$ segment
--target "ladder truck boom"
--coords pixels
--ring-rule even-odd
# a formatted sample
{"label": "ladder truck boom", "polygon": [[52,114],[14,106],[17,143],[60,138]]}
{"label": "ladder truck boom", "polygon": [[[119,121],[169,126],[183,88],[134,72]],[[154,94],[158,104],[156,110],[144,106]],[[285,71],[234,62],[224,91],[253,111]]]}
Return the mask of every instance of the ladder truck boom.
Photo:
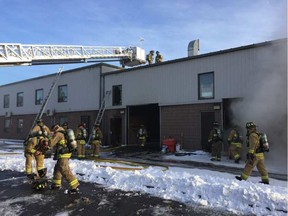
{"label": "ladder truck boom", "polygon": [[120,61],[123,67],[126,66],[132,67],[138,65],[146,63],[145,56],[145,52],[142,48],[138,47],[107,46],[87,46],[65,45],[39,45],[8,43],[0,43],[0,66],[14,66],[52,64],[75,63],[87,63],[95,61],[102,61],[105,59],[108,61]]}

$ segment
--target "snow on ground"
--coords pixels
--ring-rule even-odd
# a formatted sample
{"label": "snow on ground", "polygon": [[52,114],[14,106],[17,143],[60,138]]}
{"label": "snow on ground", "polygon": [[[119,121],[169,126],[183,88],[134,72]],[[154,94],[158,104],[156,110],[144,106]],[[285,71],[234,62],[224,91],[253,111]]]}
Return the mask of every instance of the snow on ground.
{"label": "snow on ground", "polygon": [[[197,205],[211,208],[224,209],[237,214],[274,215],[287,215],[288,195],[287,186],[287,182],[274,179],[270,179],[270,185],[259,184],[260,177],[250,177],[248,181],[238,181],[232,174],[193,168],[194,169],[170,167],[168,170],[160,166],[154,166],[144,167],[125,164],[118,164],[110,162],[97,162],[85,160],[70,160],[70,166],[73,172],[80,181],[97,183],[112,189],[118,189],[126,191],[138,191],[166,199],[178,201],[193,206]],[[25,172],[25,159],[23,152],[17,151],[12,152],[0,150],[0,170],[12,170],[21,172]],[[45,160],[45,165],[48,169],[48,177],[52,177],[53,168],[56,161],[50,158]],[[197,157],[197,160],[202,157],[207,161],[207,155],[206,153],[195,155],[176,157],[180,159]],[[128,168],[126,170],[116,169],[118,167]],[[165,156],[171,159],[176,156]],[[134,170],[129,170],[129,168],[138,168]]]}

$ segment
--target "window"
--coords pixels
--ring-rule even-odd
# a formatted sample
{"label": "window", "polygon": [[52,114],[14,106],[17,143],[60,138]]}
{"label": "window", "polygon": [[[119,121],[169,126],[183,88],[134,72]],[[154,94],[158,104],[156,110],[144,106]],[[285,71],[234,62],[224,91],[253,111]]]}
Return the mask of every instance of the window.
{"label": "window", "polygon": [[5,118],[4,121],[4,132],[8,132],[9,126],[10,128],[11,120],[10,118],[9,118]]}
{"label": "window", "polygon": [[9,95],[4,95],[4,108],[9,108],[9,106],[10,100]]}
{"label": "window", "polygon": [[112,89],[112,104],[113,106],[122,105],[122,85],[116,85],[118,86],[113,86]]}
{"label": "window", "polygon": [[19,92],[18,94],[17,92],[17,107],[22,107],[23,106],[23,102],[24,98],[23,100],[24,93],[23,92]]}
{"label": "window", "polygon": [[214,97],[214,72],[210,72],[208,73],[198,74],[198,98],[201,99],[213,99]]}
{"label": "window", "polygon": [[43,97],[44,93],[43,89],[39,89],[35,90],[35,105],[41,105],[43,102]]}
{"label": "window", "polygon": [[68,96],[68,92],[67,85],[60,85],[62,86],[58,86],[58,102],[67,102]]}
{"label": "window", "polygon": [[23,131],[23,121],[24,123],[23,119],[17,119],[17,133],[22,133]]}

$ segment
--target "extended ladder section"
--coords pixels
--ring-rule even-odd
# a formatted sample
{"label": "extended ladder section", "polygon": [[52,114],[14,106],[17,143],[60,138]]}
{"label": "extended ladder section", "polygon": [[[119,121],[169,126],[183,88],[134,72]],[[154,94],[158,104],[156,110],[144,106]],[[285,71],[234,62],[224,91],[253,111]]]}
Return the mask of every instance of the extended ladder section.
{"label": "extended ladder section", "polygon": [[[93,126],[92,131],[95,129],[95,125],[97,124],[100,125],[105,111],[106,109],[106,102],[110,96],[111,95],[111,91],[106,91],[105,95],[100,106],[96,119]],[[91,132],[87,143],[89,144],[91,140],[92,136],[92,134]]]}
{"label": "extended ladder section", "polygon": [[38,120],[40,120],[42,117],[45,109],[56,85],[59,79],[64,68],[65,67],[61,67],[56,75],[56,76],[53,82],[47,95],[44,100],[40,109],[37,115],[36,116],[31,128],[27,137],[24,142],[25,143],[28,138],[30,133],[36,124]]}
{"label": "extended ladder section", "polygon": [[110,96],[111,95],[111,91],[106,91],[106,93],[103,99],[100,107],[98,113],[97,117],[95,121],[94,125],[96,124],[100,124],[103,117],[104,113],[106,109],[106,102]]}
{"label": "extended ladder section", "polygon": [[0,43],[0,66],[33,65],[53,64],[74,63],[86,63],[98,61],[104,61],[105,59],[111,61],[113,60],[118,61],[124,66],[130,66],[130,67],[146,63],[145,56],[145,52],[142,48],[138,47],[124,47],[102,46],[85,46],[63,45],[34,45],[16,44]]}

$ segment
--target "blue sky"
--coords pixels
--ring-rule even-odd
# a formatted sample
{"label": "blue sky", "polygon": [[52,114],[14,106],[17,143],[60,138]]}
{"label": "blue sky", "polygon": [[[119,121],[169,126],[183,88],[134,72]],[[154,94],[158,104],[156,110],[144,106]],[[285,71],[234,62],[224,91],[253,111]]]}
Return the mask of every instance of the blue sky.
{"label": "blue sky", "polygon": [[[189,42],[196,39],[200,39],[200,54],[216,51],[287,37],[287,0],[166,0],[148,0],[144,1],[130,0],[60,0],[0,0],[1,13],[0,26],[0,43],[9,43],[63,45],[123,46],[140,46],[140,38],[144,38],[142,45],[147,54],[150,50],[158,50],[163,54],[164,60],[168,60],[186,57]],[[0,85],[23,80],[57,72],[61,65],[46,65],[44,66],[30,66],[0,67]],[[63,70],[85,66],[86,64],[66,65]]]}

